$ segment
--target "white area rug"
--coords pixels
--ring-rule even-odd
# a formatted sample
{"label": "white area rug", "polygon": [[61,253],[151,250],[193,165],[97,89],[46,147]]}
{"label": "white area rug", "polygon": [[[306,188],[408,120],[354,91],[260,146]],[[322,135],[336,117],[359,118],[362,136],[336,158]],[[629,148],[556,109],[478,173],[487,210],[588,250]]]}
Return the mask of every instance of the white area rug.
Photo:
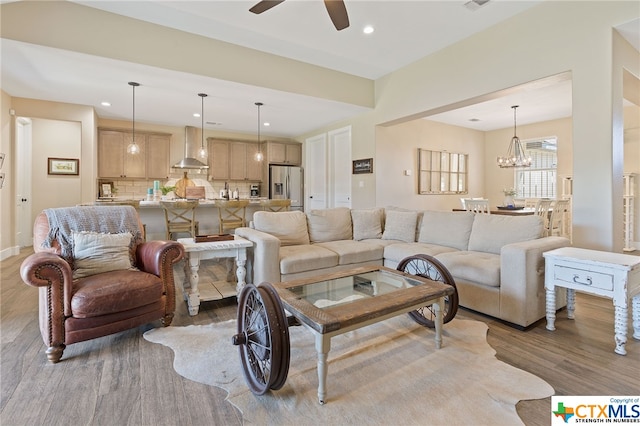
{"label": "white area rug", "polygon": [[554,389],[540,378],[496,359],[495,352],[486,341],[487,326],[483,322],[456,319],[445,325],[442,349],[436,350],[433,331],[419,326],[406,316],[402,315],[374,325],[333,338],[329,359],[327,386],[327,403],[321,407],[317,400],[317,373],[313,334],[303,326],[289,328],[291,339],[291,360],[288,378],[282,389],[257,396],[252,394],[245,383],[237,346],[231,345],[231,336],[236,333],[236,321],[200,326],[157,328],[144,333],[145,340],[171,347],[175,353],[174,368],[181,375],[194,381],[222,388],[229,392],[228,400],[241,410],[245,424],[304,425],[318,424],[443,425],[510,425],[523,424],[516,412],[515,405],[519,400],[544,398],[554,394]]}

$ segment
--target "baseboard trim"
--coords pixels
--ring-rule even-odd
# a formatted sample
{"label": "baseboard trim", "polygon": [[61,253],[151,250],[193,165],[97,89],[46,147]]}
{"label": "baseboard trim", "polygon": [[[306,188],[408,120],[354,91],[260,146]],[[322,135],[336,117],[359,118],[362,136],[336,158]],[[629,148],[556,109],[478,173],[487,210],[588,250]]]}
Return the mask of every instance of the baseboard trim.
{"label": "baseboard trim", "polygon": [[15,246],[0,251],[0,261],[7,259],[10,257],[19,255],[20,251],[20,247],[19,246]]}

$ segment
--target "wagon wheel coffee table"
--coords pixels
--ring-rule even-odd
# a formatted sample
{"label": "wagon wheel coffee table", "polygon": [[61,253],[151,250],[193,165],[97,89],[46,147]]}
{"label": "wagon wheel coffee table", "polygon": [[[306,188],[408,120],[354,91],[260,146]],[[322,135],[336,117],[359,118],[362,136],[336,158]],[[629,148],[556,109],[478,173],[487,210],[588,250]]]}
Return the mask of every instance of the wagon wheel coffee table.
{"label": "wagon wheel coffee table", "polygon": [[[423,273],[415,275],[377,265],[353,269],[346,271],[272,285],[266,282],[256,286],[249,284],[244,287],[238,299],[238,332],[233,338],[233,344],[238,345],[245,378],[250,390],[255,394],[261,395],[270,389],[277,390],[283,386],[287,378],[290,357],[289,326],[302,324],[314,333],[317,354],[318,396],[321,405],[326,401],[327,360],[332,337],[408,312],[417,323],[435,328],[435,348],[440,348],[442,340],[442,329],[444,313],[450,321],[457,309],[457,294],[454,283],[444,283],[451,277],[443,266],[424,259],[413,260],[413,267],[419,261],[418,271]],[[439,281],[427,278],[432,275]],[[287,318],[285,310],[292,315]]]}

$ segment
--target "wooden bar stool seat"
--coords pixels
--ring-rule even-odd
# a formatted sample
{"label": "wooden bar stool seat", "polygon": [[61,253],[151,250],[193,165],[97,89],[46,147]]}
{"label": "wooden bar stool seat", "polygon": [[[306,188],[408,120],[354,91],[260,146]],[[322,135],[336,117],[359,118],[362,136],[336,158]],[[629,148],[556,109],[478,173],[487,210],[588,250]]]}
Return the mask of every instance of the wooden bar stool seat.
{"label": "wooden bar stool seat", "polygon": [[246,226],[246,218],[245,220],[246,207],[249,203],[249,200],[215,200],[214,205],[218,208],[219,220],[219,232],[223,234],[225,230],[233,229]]}
{"label": "wooden bar stool seat", "polygon": [[199,200],[180,200],[176,201],[161,201],[160,204],[164,211],[166,227],[166,240],[173,240],[173,234],[182,233],[189,233],[193,239],[198,233],[199,224],[196,220],[196,209],[199,204]]}

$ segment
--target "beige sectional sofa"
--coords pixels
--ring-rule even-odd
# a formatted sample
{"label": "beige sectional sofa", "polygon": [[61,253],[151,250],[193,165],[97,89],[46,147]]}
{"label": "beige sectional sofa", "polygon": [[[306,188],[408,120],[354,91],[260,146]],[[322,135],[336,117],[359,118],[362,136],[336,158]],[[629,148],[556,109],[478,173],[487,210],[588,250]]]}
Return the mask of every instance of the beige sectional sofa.
{"label": "beige sectional sofa", "polygon": [[[253,219],[253,227],[237,228],[235,233],[253,242],[253,248],[249,250],[248,281],[252,283],[289,281],[373,263],[395,268],[402,259],[413,254],[422,253],[433,256],[443,263],[455,278],[461,306],[489,315],[524,328],[545,316],[544,265],[543,252],[568,245],[570,240],[560,237],[542,237],[542,219],[537,216],[513,216],[476,214],[469,212],[424,211],[420,212],[390,208],[384,209],[361,209],[335,208],[312,211],[306,214],[300,211],[280,212],[255,212]],[[564,298],[557,296],[558,309],[566,304]]]}

